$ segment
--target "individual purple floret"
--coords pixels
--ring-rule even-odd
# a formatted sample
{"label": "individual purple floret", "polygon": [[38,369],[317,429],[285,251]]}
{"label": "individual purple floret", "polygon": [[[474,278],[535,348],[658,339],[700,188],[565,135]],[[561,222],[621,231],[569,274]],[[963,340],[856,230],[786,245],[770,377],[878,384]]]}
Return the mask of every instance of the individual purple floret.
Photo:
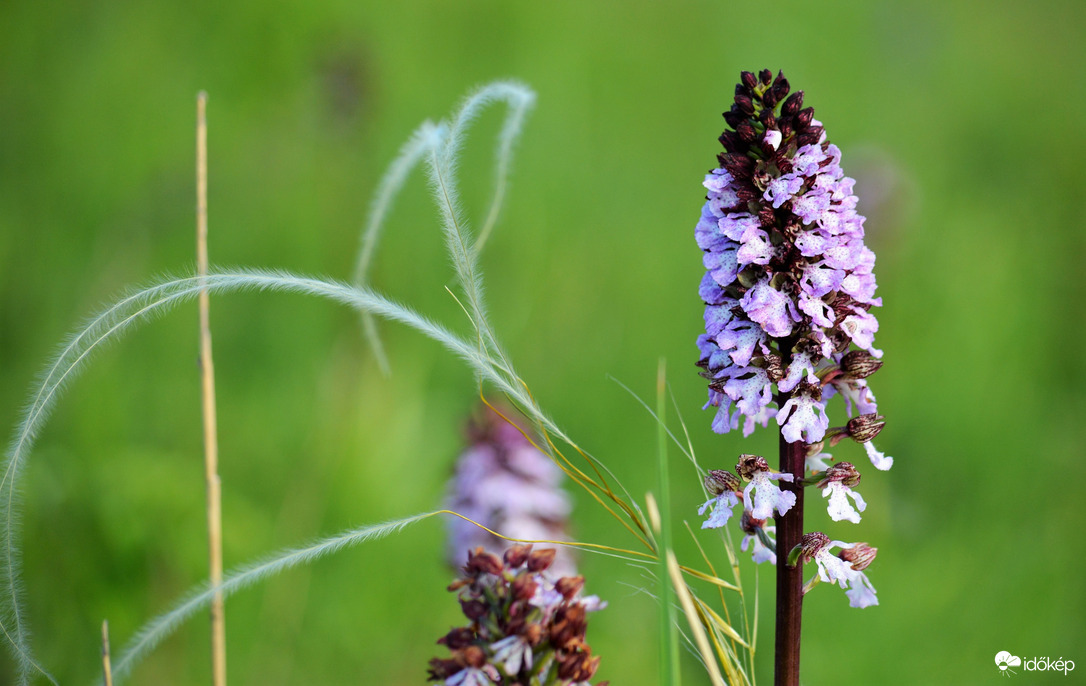
{"label": "individual purple floret", "polygon": [[709,517],[702,524],[702,528],[719,528],[724,526],[731,517],[733,509],[739,502],[739,479],[734,475],[723,470],[711,470],[704,480],[705,487],[712,497],[699,508],[698,514],[702,516],[711,504],[713,509]]}
{"label": "individual purple floret", "polygon": [[[828,468],[816,486],[823,490],[823,496],[828,498],[827,511],[833,521],[849,520],[857,524],[861,518],[859,513],[866,509],[866,502],[858,492],[852,490],[860,481],[860,474],[850,462],[839,462]],[[848,502],[848,498],[852,499],[856,506]]]}
{"label": "individual purple floret", "polygon": [[[805,561],[814,561],[817,568],[817,577],[819,581],[835,583],[845,590],[851,607],[862,608],[878,604],[875,589],[863,571],[875,558],[878,549],[869,547],[866,543],[847,543],[839,541],[832,541],[820,531],[803,535],[801,558]],[[839,547],[843,550],[836,556],[829,551],[834,547]],[[807,585],[813,585],[813,580]]]}
{"label": "individual purple floret", "polygon": [[[882,304],[875,295],[874,254],[864,243],[864,217],[858,213],[853,181],[841,170],[841,150],[827,141],[823,126],[803,104],[803,91],[792,92],[784,75],[759,79],[746,74],[736,90],[735,106],[723,116],[730,127],[719,138],[726,151],[718,156],[719,166],[705,176],[706,200],[694,233],[707,271],[698,292],[705,305],[705,333],[698,337],[699,365],[709,382],[709,406],[717,409],[711,428],[720,434],[742,427],[745,435],[775,416],[786,441],[813,444],[823,440],[829,425],[826,403],[835,393],[842,396],[849,415],[878,413],[865,379],[873,370],[857,374],[854,365],[846,370],[843,361],[860,352],[872,361],[883,356],[873,343],[880,324],[870,310]],[[892,460],[865,445],[877,467],[886,468]]]}
{"label": "individual purple floret", "polygon": [[776,565],[775,541],[772,537],[776,531],[776,526],[767,526],[765,520],[757,520],[752,517],[749,511],[744,511],[741,519],[740,526],[745,535],[741,543],[741,550],[745,553],[750,546],[753,560],[757,564],[768,561],[771,565]]}
{"label": "individual purple floret", "polygon": [[797,501],[794,493],[782,490],[772,481],[779,480],[791,482],[794,478],[792,474],[775,473],[771,472],[765,459],[761,455],[740,455],[740,460],[736,467],[737,472],[748,484],[743,491],[744,506],[749,510],[753,519],[764,520],[773,516],[785,514]]}

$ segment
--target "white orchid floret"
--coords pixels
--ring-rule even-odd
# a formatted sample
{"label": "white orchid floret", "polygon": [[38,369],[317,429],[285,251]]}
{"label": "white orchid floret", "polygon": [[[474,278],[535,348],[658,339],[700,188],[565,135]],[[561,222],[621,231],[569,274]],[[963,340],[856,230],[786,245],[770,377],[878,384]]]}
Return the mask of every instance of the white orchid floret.
{"label": "white orchid floret", "polygon": [[877,450],[871,442],[863,443],[863,445],[872,463],[877,469],[885,471],[890,469],[893,464],[893,457],[889,457],[882,452]]}
{"label": "white orchid floret", "polygon": [[773,536],[776,530],[775,526],[766,526],[765,520],[757,520],[752,518],[749,511],[744,511],[741,518],[740,526],[745,535],[741,543],[741,551],[746,552],[749,546],[753,543],[752,552],[753,559],[756,565],[766,561],[776,565],[775,542]]}
{"label": "white orchid floret", "polygon": [[[823,497],[828,497],[828,511],[833,521],[847,520],[858,524],[861,518],[859,513],[866,509],[866,503],[860,494],[851,489],[860,482],[860,474],[852,464],[847,462],[840,462],[827,469],[817,487],[823,490]],[[855,508],[849,501],[850,496],[855,504]]]}
{"label": "white orchid floret", "polygon": [[[804,534],[800,548],[800,557],[805,561],[814,561],[817,567],[817,580],[835,583],[845,590],[851,607],[862,608],[878,604],[876,591],[863,570],[874,560],[877,550],[864,543],[848,543],[829,539],[825,534],[818,532]],[[835,547],[842,548],[841,552],[835,556],[829,551]],[[812,579],[805,587],[809,588],[814,585],[816,579]]]}
{"label": "white orchid floret", "polygon": [[783,516],[797,501],[794,493],[782,490],[772,481],[779,480],[791,482],[795,479],[792,474],[776,473],[771,472],[765,459],[756,455],[742,455],[736,469],[740,476],[749,481],[743,492],[744,501],[753,518],[763,520],[773,516],[774,511]]}

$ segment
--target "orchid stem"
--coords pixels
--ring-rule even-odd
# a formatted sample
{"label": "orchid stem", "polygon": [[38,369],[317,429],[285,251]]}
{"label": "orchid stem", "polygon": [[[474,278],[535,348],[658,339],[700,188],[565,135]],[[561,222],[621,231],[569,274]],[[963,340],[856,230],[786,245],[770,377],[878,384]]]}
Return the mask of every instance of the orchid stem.
{"label": "orchid stem", "polygon": [[[779,439],[780,462],[779,470],[794,477],[793,483],[781,482],[782,488],[790,490],[797,496],[794,506],[776,520],[777,534],[777,578],[775,656],[774,686],[799,686],[801,619],[803,590],[802,563],[790,568],[780,551],[790,551],[801,542],[803,534],[803,518],[804,496],[802,481],[805,474],[806,445],[801,441],[789,443],[782,434]],[[780,343],[783,369],[791,363],[792,341],[784,338]],[[782,394],[777,400],[779,407],[783,407],[787,399],[786,394]]]}

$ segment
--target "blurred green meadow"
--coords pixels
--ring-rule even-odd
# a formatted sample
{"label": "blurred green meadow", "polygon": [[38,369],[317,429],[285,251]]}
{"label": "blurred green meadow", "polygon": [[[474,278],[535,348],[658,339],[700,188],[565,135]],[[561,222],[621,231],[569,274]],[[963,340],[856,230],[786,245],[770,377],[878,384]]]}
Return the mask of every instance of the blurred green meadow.
{"label": "blurred green meadow", "polygon": [[[1086,5],[1076,1],[747,3],[490,2],[52,3],[6,0],[0,10],[0,416],[13,428],[36,375],[68,331],[132,285],[194,270],[194,125],[196,92],[209,92],[211,263],[268,267],[348,279],[372,191],[407,136],[422,120],[444,118],[470,88],[497,78],[516,78],[539,94],[517,151],[502,219],[482,258],[493,320],[524,380],[557,423],[612,470],[637,499],[656,487],[655,423],[616,379],[652,403],[657,361],[665,358],[672,393],[703,466],[731,468],[740,452],[762,452],[775,464],[773,431],[714,436],[694,361],[703,312],[696,290],[704,269],[692,235],[739,70],[782,69],[843,151],[842,168],[854,178],[885,307],[877,312],[886,365],[871,382],[888,422],[878,446],[897,459],[890,473],[870,469],[856,445],[833,452],[858,463],[869,508],[860,526],[829,522],[817,503],[808,504],[808,527],[880,548],[870,574],[881,605],[853,611],[840,590],[821,585],[805,602],[803,656],[805,684],[995,684],[997,651],[1080,661],[1071,676],[1019,673],[1018,683],[1081,683],[1086,670],[1085,431],[1086,239],[1081,208],[1086,179]],[[393,373],[381,376],[352,310],[296,295],[246,293],[212,298],[227,567],[343,529],[437,508],[477,392],[470,370],[438,345],[401,326],[381,324]],[[188,303],[98,354],[64,396],[23,473],[23,577],[34,648],[62,683],[85,682],[99,674],[99,622],[108,618],[115,648],[207,574],[196,307]],[[230,684],[421,684],[436,639],[460,620],[443,557],[443,523],[432,520],[245,590],[226,603]],[[464,332],[468,323],[446,289],[452,277],[422,172],[416,171],[391,215],[372,273],[376,288]],[[642,571],[606,557],[581,556],[588,589],[611,603],[591,621],[588,637],[603,661],[598,677],[619,685],[657,683],[657,611]],[[130,684],[210,683],[208,627],[201,612],[135,670]],[[494,137],[505,111],[495,106],[471,128],[460,173],[464,205],[478,225],[490,199]],[[630,548],[637,543],[580,491],[573,528],[578,539]],[[672,449],[672,517],[697,527],[701,490],[693,469]],[[763,569],[757,677],[772,680],[772,569]],[[679,558],[700,567],[695,546],[679,528]],[[687,684],[708,683],[692,657],[685,665]],[[697,537],[723,563],[716,534]],[[744,582],[754,584],[755,568],[744,555]],[[0,684],[15,674],[4,651]]]}

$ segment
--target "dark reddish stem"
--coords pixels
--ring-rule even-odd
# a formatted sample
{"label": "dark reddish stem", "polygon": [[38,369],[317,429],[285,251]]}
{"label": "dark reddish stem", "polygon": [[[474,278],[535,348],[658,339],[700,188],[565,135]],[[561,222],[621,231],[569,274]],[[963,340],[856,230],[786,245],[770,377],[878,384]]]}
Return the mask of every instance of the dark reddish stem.
{"label": "dark reddish stem", "polygon": [[[795,546],[800,544],[803,533],[803,512],[804,502],[801,481],[805,474],[806,445],[802,442],[790,443],[781,435],[779,439],[780,471],[794,476],[792,485],[782,480],[778,482],[783,489],[790,490],[796,494],[796,504],[784,515],[776,518],[776,547],[777,565],[775,661],[774,686],[798,686],[799,682],[803,569],[801,563],[792,568],[787,565],[788,554]],[[791,341],[781,341],[782,368],[786,369],[791,360]],[[782,408],[787,399],[786,393],[777,398],[778,406]]]}

